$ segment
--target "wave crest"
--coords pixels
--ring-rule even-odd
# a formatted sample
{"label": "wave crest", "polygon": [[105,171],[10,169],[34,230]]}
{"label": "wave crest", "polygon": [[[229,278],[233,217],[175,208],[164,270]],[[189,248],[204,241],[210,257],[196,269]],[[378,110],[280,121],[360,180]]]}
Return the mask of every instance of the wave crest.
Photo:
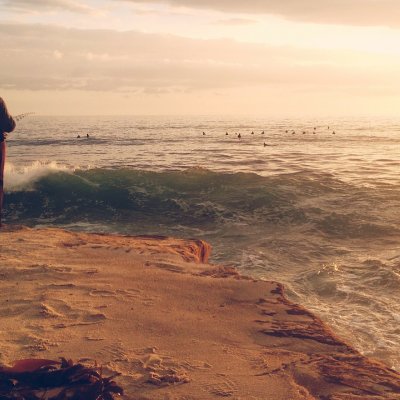
{"label": "wave crest", "polygon": [[[131,223],[177,225],[218,229],[228,224],[257,227],[262,232],[285,228],[301,229],[313,235],[340,238],[363,238],[399,234],[400,216],[387,215],[387,195],[382,191],[357,187],[341,181],[328,174],[297,173],[266,177],[251,173],[223,173],[194,168],[183,171],[166,171],[160,172],[126,169],[104,169],[72,170],[54,163],[46,164],[36,163],[29,167],[19,168],[8,166],[8,175],[6,214],[8,218],[34,221],[50,219],[52,223],[62,223],[82,221],[103,222],[115,221],[122,225]],[[366,215],[365,211],[370,204],[378,205]],[[392,189],[389,195],[394,198]]]}
{"label": "wave crest", "polygon": [[7,162],[5,166],[5,190],[11,192],[29,190],[33,190],[35,183],[42,178],[56,172],[72,172],[71,168],[54,162],[47,163],[36,161],[27,166],[17,166],[12,163]]}

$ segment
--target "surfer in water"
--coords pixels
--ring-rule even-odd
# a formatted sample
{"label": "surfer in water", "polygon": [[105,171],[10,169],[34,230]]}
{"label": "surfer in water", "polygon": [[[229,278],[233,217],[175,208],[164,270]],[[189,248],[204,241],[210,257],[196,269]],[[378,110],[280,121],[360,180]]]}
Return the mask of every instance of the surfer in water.
{"label": "surfer in water", "polygon": [[6,150],[5,139],[8,133],[14,130],[16,125],[14,119],[10,115],[5,104],[4,100],[0,97],[0,228],[1,226],[1,216],[3,204],[3,189],[4,169]]}

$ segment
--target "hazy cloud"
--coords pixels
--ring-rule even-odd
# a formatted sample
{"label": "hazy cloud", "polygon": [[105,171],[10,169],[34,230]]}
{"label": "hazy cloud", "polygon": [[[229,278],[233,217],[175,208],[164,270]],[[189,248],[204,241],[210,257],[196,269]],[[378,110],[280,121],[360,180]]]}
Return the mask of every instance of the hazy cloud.
{"label": "hazy cloud", "polygon": [[148,4],[161,3],[168,4],[174,6],[209,9],[234,13],[247,13],[254,14],[261,13],[278,15],[288,19],[300,21],[317,23],[355,25],[383,26],[400,27],[400,9],[398,0],[331,0],[327,1],[317,0],[206,0],[118,0],[121,1],[129,1],[133,3],[144,3]]}
{"label": "hazy cloud", "polygon": [[19,11],[28,12],[32,13],[40,11],[67,11],[81,13],[89,13],[95,11],[89,6],[82,1],[72,0],[0,0],[0,5],[4,10]]}
{"label": "hazy cloud", "polygon": [[63,58],[63,53],[57,50],[54,50],[53,53],[54,58],[60,60]]}
{"label": "hazy cloud", "polygon": [[308,90],[334,88],[339,91],[342,86],[346,91],[372,87],[384,91],[399,85],[397,78],[400,63],[398,59],[381,56],[377,58],[360,53],[350,53],[271,47],[259,44],[238,43],[230,40],[198,40],[160,34],[146,34],[133,31],[121,32],[106,30],[83,30],[35,25],[0,24],[0,52],[4,61],[0,78],[0,88],[11,88],[19,90],[69,90],[159,93],[177,93],[230,88],[252,87],[263,88],[286,86]]}
{"label": "hazy cloud", "polygon": [[258,23],[259,22],[253,19],[241,18],[230,18],[228,19],[221,19],[215,22],[217,24],[232,26],[249,25]]}

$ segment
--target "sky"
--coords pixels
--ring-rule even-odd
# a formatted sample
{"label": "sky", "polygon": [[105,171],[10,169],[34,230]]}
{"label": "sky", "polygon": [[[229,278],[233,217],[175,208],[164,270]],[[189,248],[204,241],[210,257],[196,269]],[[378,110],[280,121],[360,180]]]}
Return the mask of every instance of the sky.
{"label": "sky", "polygon": [[398,116],[400,109],[400,5],[396,0],[95,0],[0,0],[0,48],[2,63],[0,71],[0,97],[5,98],[11,113],[34,112],[44,115],[252,115],[271,117],[376,116]]}

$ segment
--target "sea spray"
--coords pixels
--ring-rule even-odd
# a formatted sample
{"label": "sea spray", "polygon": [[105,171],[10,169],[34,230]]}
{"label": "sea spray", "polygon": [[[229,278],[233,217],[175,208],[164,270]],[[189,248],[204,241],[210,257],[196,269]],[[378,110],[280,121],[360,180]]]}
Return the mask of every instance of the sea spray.
{"label": "sea spray", "polygon": [[35,183],[40,179],[52,173],[61,171],[67,173],[73,170],[69,167],[53,162],[46,163],[38,161],[35,161],[29,165],[21,166],[17,166],[12,163],[7,162],[5,166],[5,191],[20,191],[29,189],[33,190]]}

